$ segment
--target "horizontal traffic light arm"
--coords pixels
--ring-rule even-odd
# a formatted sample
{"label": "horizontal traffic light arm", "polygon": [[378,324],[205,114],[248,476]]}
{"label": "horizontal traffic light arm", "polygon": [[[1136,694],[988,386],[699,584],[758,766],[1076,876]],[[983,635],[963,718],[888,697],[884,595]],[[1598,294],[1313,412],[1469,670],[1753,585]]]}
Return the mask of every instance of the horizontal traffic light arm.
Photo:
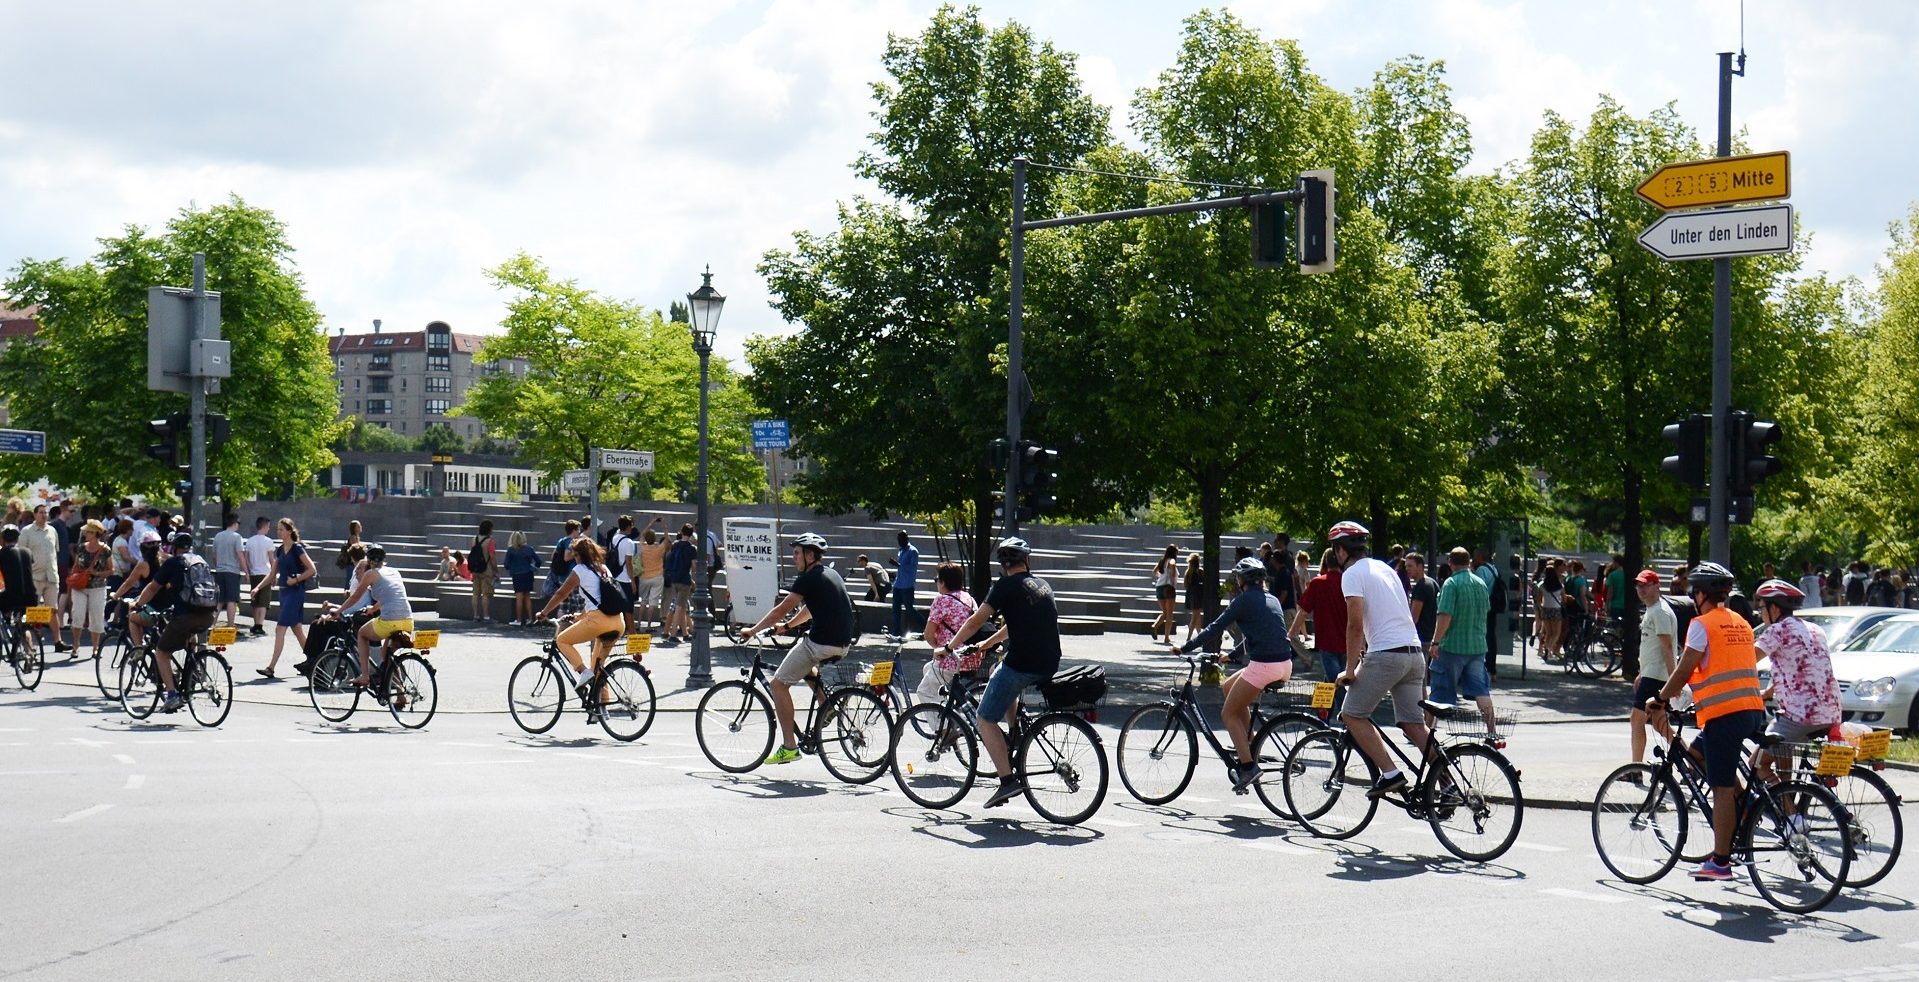
{"label": "horizontal traffic light arm", "polygon": [[1020,227],[1028,230],[1070,226],[1153,216],[1237,208],[1252,208],[1269,203],[1302,201],[1306,195],[1303,189],[1267,192],[1239,196],[1204,199],[1116,211],[1067,216],[1021,222]]}

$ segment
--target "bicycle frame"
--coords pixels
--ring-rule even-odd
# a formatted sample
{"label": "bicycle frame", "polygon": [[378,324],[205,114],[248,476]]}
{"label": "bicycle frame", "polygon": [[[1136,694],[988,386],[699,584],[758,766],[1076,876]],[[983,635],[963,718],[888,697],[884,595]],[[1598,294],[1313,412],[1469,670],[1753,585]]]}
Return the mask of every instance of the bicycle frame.
{"label": "bicycle frame", "polygon": [[[1237,753],[1229,743],[1221,741],[1198,708],[1196,697],[1196,678],[1203,659],[1185,654],[1182,658],[1188,663],[1188,674],[1173,699],[1159,703],[1177,714],[1203,737],[1222,763],[1231,766],[1237,763]],[[1270,717],[1256,701],[1250,706],[1251,714],[1248,729],[1249,740],[1256,736]],[[1169,740],[1173,731],[1169,729],[1165,735]]]}

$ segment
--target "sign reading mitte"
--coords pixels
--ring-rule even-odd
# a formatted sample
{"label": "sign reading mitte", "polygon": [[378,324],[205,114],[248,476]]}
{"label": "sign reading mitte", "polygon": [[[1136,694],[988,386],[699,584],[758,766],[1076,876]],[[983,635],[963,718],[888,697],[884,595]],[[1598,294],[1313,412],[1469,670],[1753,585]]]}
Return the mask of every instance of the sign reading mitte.
{"label": "sign reading mitte", "polygon": [[1774,152],[1705,159],[1663,165],[1637,187],[1639,197],[1665,210],[1678,210],[1783,199],[1791,196],[1789,152]]}

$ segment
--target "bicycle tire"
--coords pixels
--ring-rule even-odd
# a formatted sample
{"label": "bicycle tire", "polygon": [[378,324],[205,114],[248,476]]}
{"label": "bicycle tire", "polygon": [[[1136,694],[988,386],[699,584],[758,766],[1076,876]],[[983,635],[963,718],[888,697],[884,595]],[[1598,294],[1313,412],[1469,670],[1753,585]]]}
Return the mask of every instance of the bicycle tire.
{"label": "bicycle tire", "polygon": [[1284,784],[1288,756],[1300,740],[1312,733],[1328,730],[1328,725],[1314,715],[1301,712],[1284,712],[1266,720],[1255,735],[1253,743],[1255,761],[1260,765],[1261,773],[1254,785],[1254,791],[1269,810],[1281,818],[1297,822],[1297,817],[1285,801]]}
{"label": "bicycle tire", "polygon": [[849,784],[861,785],[873,782],[886,772],[892,741],[892,716],[882,698],[865,687],[848,687],[832,693],[821,708],[815,733],[820,756],[829,773]]}
{"label": "bicycle tire", "polygon": [[979,754],[977,738],[964,719],[950,707],[934,703],[923,703],[910,708],[895,727],[892,746],[889,751],[889,765],[899,789],[911,800],[926,808],[946,809],[960,801],[972,789],[976,778],[975,767]]}
{"label": "bicycle tire", "polygon": [[399,725],[408,730],[421,730],[431,721],[437,709],[437,674],[429,662],[415,651],[392,656],[382,687],[381,701]]}
{"label": "bicycle tire", "polygon": [[152,716],[158,706],[162,693],[158,680],[150,667],[148,655],[143,651],[136,651],[122,663],[119,682],[119,698],[124,711],[134,720],[144,720]]}
{"label": "bicycle tire", "polygon": [[568,688],[557,670],[543,656],[529,656],[518,663],[509,678],[508,704],[510,716],[524,732],[534,735],[544,734],[557,724],[565,707]]}
{"label": "bicycle tire", "polygon": [[1317,837],[1348,840],[1370,824],[1379,802],[1367,793],[1379,777],[1376,765],[1347,738],[1343,730],[1328,730],[1304,736],[1289,754],[1282,779],[1287,804],[1298,820]]}
{"label": "bicycle tire", "polygon": [[206,651],[198,655],[181,691],[191,715],[202,727],[210,728],[219,726],[231,712],[233,687],[231,668],[224,656],[216,652]]}
{"label": "bicycle tire", "polygon": [[100,655],[93,660],[97,687],[104,698],[115,699],[119,695],[117,686],[120,668],[124,664],[129,646],[129,641],[125,633],[117,633],[102,646]]}
{"label": "bicycle tire", "polygon": [[696,736],[702,752],[715,766],[728,773],[746,773],[758,768],[771,752],[777,734],[771,705],[766,695],[744,680],[730,680],[713,685],[701,698],[696,713]]}
{"label": "bicycle tire", "polygon": [[1116,746],[1117,768],[1123,785],[1132,796],[1145,804],[1163,805],[1177,798],[1188,786],[1198,766],[1198,741],[1192,726],[1171,701],[1141,706],[1131,714],[1123,725]]}
{"label": "bicycle tire", "polygon": [[[1658,767],[1645,763],[1627,763],[1616,768],[1602,782],[1594,800],[1591,822],[1594,843],[1600,859],[1607,869],[1626,883],[1641,884],[1652,883],[1669,873],[1679,860],[1688,829],[1686,801],[1669,775],[1661,778]],[[1631,775],[1638,775],[1638,783],[1633,783]]]}
{"label": "bicycle tire", "polygon": [[1037,813],[1055,824],[1078,825],[1096,813],[1106,794],[1109,778],[1107,762],[1097,732],[1080,717],[1067,713],[1050,713],[1042,716],[1028,728],[1019,746],[1014,765],[1025,787],[1024,796]]}
{"label": "bicycle tire", "polygon": [[1618,663],[1618,652],[1609,642],[1602,630],[1590,630],[1580,640],[1580,648],[1577,654],[1577,663],[1581,671],[1596,678],[1606,677],[1616,670]]}
{"label": "bicycle tire", "polygon": [[1851,871],[1844,885],[1854,888],[1870,887],[1883,879],[1897,863],[1903,844],[1903,827],[1900,797],[1882,777],[1867,767],[1855,765],[1847,776],[1840,778],[1832,790],[1844,808],[1850,821],[1848,828],[1852,848]]}
{"label": "bicycle tire", "polygon": [[[1524,800],[1517,771],[1497,749],[1477,744],[1436,747],[1434,753],[1450,763],[1445,773],[1428,776],[1425,783],[1426,811],[1429,824],[1443,846],[1459,858],[1475,862],[1491,862],[1510,849],[1524,821]],[[1442,783],[1448,774],[1453,778],[1449,785]]]}
{"label": "bicycle tire", "polygon": [[327,722],[340,723],[351,717],[357,708],[361,690],[355,683],[359,670],[353,656],[337,651],[327,651],[317,659],[308,677],[308,689],[310,701],[321,718]]}
{"label": "bicycle tire", "polygon": [[601,726],[607,735],[620,742],[631,742],[640,738],[649,730],[656,713],[655,691],[648,674],[639,663],[622,659],[607,664],[603,669],[598,691],[598,709]]}
{"label": "bicycle tire", "polygon": [[[1848,878],[1851,848],[1847,845],[1843,808],[1831,792],[1819,785],[1798,781],[1787,781],[1763,790],[1743,821],[1735,848],[1746,857],[1751,881],[1764,900],[1783,911],[1805,915],[1824,908],[1836,897]],[[1792,819],[1804,818],[1803,827]],[[1791,802],[1790,813],[1784,803]]]}
{"label": "bicycle tire", "polygon": [[12,666],[18,685],[22,690],[34,691],[45,676],[45,652],[38,633],[32,635],[33,640],[29,643],[22,639],[16,640]]}

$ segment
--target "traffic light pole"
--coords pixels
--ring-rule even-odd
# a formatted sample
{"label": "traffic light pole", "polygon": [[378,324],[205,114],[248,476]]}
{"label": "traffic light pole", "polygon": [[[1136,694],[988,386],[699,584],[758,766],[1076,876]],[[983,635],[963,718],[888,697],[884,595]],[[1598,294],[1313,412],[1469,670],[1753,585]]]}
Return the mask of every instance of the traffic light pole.
{"label": "traffic light pole", "polygon": [[[189,492],[183,496],[188,520],[188,527],[195,535],[196,543],[200,540],[200,527],[204,522],[204,494],[206,489],[207,377],[197,374],[189,375],[190,412]],[[206,289],[205,253],[196,252],[193,256],[191,339],[195,347],[206,337],[206,317],[209,305]]]}
{"label": "traffic light pole", "polygon": [[[1729,566],[1731,561],[1729,519],[1731,499],[1730,448],[1731,377],[1732,373],[1730,292],[1731,284],[1731,259],[1723,257],[1714,260],[1711,402],[1711,444],[1709,478],[1710,491],[1708,555],[1713,562]],[[1731,156],[1731,105],[1732,77],[1744,74],[1744,56],[1740,53],[1738,69],[1734,68],[1734,52],[1720,52],[1719,57],[1718,128],[1717,157]]]}

